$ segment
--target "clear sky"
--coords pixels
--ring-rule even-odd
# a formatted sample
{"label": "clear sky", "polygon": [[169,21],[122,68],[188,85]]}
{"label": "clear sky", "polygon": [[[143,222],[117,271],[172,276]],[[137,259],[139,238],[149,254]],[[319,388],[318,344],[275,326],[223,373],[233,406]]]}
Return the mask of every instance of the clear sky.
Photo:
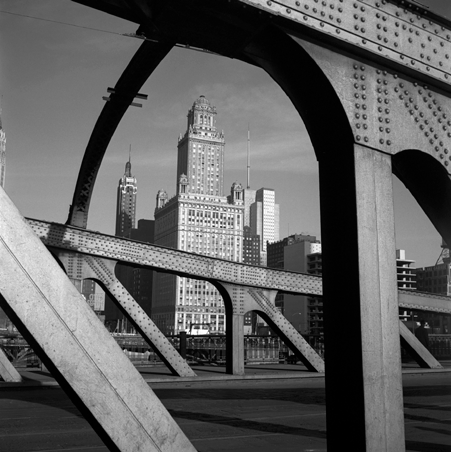
{"label": "clear sky", "polygon": [[[194,51],[177,48],[171,52],[141,89],[148,97],[141,108],[129,108],[111,141],[98,176],[87,228],[114,234],[117,183],[124,172],[130,144],[132,149],[132,173],[138,180],[137,218],[153,219],[156,192],[163,187],[171,196],[175,194],[176,154],[178,136],[186,130],[186,114],[196,98],[203,93],[217,109],[217,124],[226,136],[225,183],[226,195],[234,181],[246,183],[247,128],[249,123],[251,138],[251,188],[274,188],[281,212],[281,238],[293,233],[307,232],[320,237],[318,178],[317,162],[305,127],[285,94],[263,71],[238,61]],[[7,139],[6,191],[24,216],[59,222],[66,221],[80,164],[93,127],[103,107],[107,88],[115,84],[142,41],[121,35],[136,32],[136,25],[66,0],[0,0],[0,90],[3,126]],[[440,237],[400,182],[395,180],[395,207],[398,248],[407,249],[407,258],[415,260],[418,266],[433,265],[440,254]],[[447,0],[422,0],[438,12],[451,18],[451,3]]]}

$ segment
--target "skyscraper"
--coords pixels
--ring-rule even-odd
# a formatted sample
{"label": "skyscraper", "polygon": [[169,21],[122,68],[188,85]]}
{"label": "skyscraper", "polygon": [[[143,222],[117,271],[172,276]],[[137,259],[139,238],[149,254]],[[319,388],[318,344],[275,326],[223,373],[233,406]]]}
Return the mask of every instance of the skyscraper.
{"label": "skyscraper", "polygon": [[250,225],[252,234],[260,236],[261,261],[261,265],[267,265],[267,242],[274,242],[279,240],[279,205],[275,203],[275,193],[274,189],[261,188],[256,191],[255,197],[255,201],[250,207]]}
{"label": "skyscraper", "polygon": [[[132,176],[130,156],[126,163],[124,175],[119,180],[117,191],[117,202],[116,215],[115,236],[131,238],[132,230],[135,226],[136,216],[137,180]],[[128,324],[122,312],[112,300],[107,295],[105,306],[105,316],[106,322],[112,330],[119,327],[122,330],[128,330],[127,326]],[[134,273],[132,268],[119,262],[116,266],[116,276],[125,288],[132,294],[134,283]]]}
{"label": "skyscraper", "polygon": [[131,175],[131,164],[130,159],[125,166],[125,173],[119,181],[117,192],[116,228],[115,233],[116,236],[124,237],[127,231],[135,227],[136,206],[137,190],[137,180]]}
{"label": "skyscraper", "polygon": [[[176,196],[170,199],[163,189],[157,193],[155,216],[155,243],[161,245],[200,254],[241,262],[243,242],[243,187],[237,183],[232,184],[230,196],[226,197],[223,192],[224,176],[224,155],[225,141],[223,132],[219,132],[216,127],[216,109],[204,96],[200,96],[189,110],[186,133],[179,137]],[[167,334],[176,333],[181,330],[188,330],[192,324],[210,324],[210,330],[223,332],[225,328],[225,313],[223,301],[217,290],[210,283],[157,273],[154,283],[152,318],[162,331]]]}

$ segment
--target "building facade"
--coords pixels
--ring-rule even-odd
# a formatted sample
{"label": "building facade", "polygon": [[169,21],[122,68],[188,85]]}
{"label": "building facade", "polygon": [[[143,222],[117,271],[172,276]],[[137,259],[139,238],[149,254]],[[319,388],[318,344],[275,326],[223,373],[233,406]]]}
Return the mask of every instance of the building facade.
{"label": "building facade", "polygon": [[[203,96],[199,96],[188,113],[187,131],[179,137],[178,146],[177,181],[176,196],[170,199],[164,189],[157,193],[155,216],[155,244],[190,252],[238,262],[242,262],[243,250],[243,232],[244,210],[243,188],[239,183],[233,183],[229,197],[223,194],[224,176],[224,157],[225,141],[223,132],[218,131],[216,125],[216,108]],[[219,292],[210,283],[156,272],[153,294],[152,319],[165,334],[176,334],[180,331],[189,331],[193,324],[206,324],[211,332],[225,332],[225,307]]]}
{"label": "building facade", "polygon": [[[305,234],[295,234],[273,243],[269,243],[267,249],[268,267],[281,269],[303,273],[307,273],[308,269],[307,258],[308,255],[321,252],[321,243],[313,236]],[[294,327],[303,334],[309,334],[309,327],[308,306],[309,300],[307,296],[278,293],[275,300],[276,306]]]}
{"label": "building facade", "polygon": [[406,259],[406,255],[405,250],[401,249],[396,249],[397,283],[398,289],[408,289],[412,290],[416,289],[416,279],[417,281],[416,270],[412,266],[415,262],[414,260],[410,260]]}

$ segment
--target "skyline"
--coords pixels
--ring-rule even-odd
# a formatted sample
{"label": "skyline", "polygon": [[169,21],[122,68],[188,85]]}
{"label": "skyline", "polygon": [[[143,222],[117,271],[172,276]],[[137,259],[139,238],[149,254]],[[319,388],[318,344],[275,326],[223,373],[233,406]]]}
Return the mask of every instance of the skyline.
{"label": "skyline", "polygon": [[[281,213],[280,237],[303,232],[320,237],[318,170],[314,152],[302,120],[283,91],[260,69],[223,57],[175,47],[140,90],[149,96],[141,108],[130,107],[112,138],[97,178],[88,221],[88,229],[114,234],[117,183],[124,173],[130,146],[132,173],[138,180],[137,219],[153,219],[157,191],[164,188],[172,198],[176,191],[177,139],[186,129],[186,114],[198,97],[203,94],[218,110],[217,128],[225,132],[225,193],[236,180],[246,187],[247,173],[247,135],[250,127],[251,163],[251,188],[274,188]],[[69,1],[43,0],[38,2],[3,0],[0,4],[0,89],[3,127],[6,134],[6,191],[24,216],[62,223],[66,221],[79,168],[90,135],[103,106],[108,87],[113,87],[133,55],[141,44],[141,40],[120,35],[136,32],[136,25]],[[416,266],[434,265],[440,251],[440,237],[402,184],[394,178],[397,247],[406,250],[407,258],[416,261]],[[451,16],[451,6],[440,0],[422,2],[434,5],[434,11]],[[46,21],[23,16],[40,17]]]}

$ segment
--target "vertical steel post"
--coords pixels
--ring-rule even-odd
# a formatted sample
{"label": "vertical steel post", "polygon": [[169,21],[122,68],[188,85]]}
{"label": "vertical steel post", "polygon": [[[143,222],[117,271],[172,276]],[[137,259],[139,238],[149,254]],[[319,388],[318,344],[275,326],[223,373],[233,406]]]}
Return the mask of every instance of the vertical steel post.
{"label": "vertical steel post", "polygon": [[341,450],[345,447],[365,452],[405,451],[397,291],[391,156],[357,145],[350,149],[338,149],[323,155],[319,163],[322,237],[323,245],[323,277],[326,362],[327,434],[329,451]]}
{"label": "vertical steel post", "polygon": [[182,331],[180,332],[179,333],[180,347],[179,352],[182,358],[185,359],[186,359],[186,349],[187,339],[187,335],[186,331]]}

